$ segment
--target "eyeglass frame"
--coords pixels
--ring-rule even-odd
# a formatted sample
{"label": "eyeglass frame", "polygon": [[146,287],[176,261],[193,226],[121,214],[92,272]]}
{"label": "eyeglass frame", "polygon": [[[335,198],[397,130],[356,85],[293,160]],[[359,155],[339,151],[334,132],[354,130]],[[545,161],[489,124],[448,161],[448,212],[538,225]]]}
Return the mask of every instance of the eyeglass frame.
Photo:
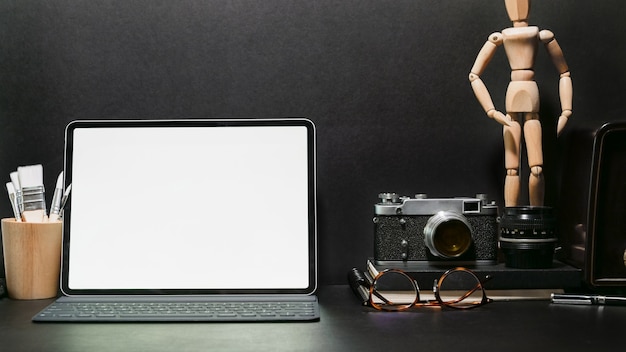
{"label": "eyeglass frame", "polygon": [[[493,302],[491,298],[487,297],[483,284],[492,279],[492,275],[486,275],[485,279],[481,280],[476,273],[469,269],[462,267],[458,267],[450,269],[443,273],[439,279],[435,279],[433,285],[433,291],[436,301],[430,301],[422,302],[420,298],[420,290],[417,281],[411,277],[404,271],[400,269],[386,269],[380,272],[373,278],[372,282],[369,286],[369,294],[368,305],[376,309],[384,311],[403,311],[415,307],[424,307],[443,306],[455,309],[472,309]],[[406,277],[411,283],[416,294],[415,300],[409,304],[395,305],[393,310],[385,307],[374,302],[374,297],[377,297],[386,303],[390,303],[385,297],[376,290],[376,283],[381,277],[390,272],[397,273]],[[452,301],[445,301],[441,298],[440,291],[441,283],[451,274],[459,271],[468,273],[475,279],[477,283],[475,287],[469,290],[463,295],[457,299]],[[482,292],[482,298],[480,302],[474,302],[468,305],[459,306],[454,304],[461,302],[478,290],[479,288]]]}

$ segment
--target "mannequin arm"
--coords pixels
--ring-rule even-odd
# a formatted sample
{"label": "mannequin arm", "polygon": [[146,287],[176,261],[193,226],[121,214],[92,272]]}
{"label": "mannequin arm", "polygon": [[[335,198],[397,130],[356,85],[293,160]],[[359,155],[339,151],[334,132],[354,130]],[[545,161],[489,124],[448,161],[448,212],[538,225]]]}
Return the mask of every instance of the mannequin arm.
{"label": "mannequin arm", "polygon": [[559,92],[561,104],[562,111],[558,121],[557,128],[557,136],[560,135],[568,120],[572,114],[572,106],[573,94],[572,81],[568,71],[567,73],[561,74],[559,85]]}
{"label": "mannequin arm", "polygon": [[573,87],[568,66],[566,62],[561,48],[551,31],[547,30],[543,30],[539,34],[541,40],[544,44],[548,53],[560,75],[559,86],[559,93],[562,111],[557,124],[557,135],[559,135],[565,126],[572,113],[573,93]]}
{"label": "mannequin arm", "polygon": [[488,116],[494,119],[503,125],[508,126],[509,124],[508,120],[502,112],[496,110],[489,92],[486,86],[480,77],[493,57],[497,49],[502,43],[502,37],[501,33],[493,33],[485,43],[480,51],[470,72],[469,77],[470,82],[477,99]]}

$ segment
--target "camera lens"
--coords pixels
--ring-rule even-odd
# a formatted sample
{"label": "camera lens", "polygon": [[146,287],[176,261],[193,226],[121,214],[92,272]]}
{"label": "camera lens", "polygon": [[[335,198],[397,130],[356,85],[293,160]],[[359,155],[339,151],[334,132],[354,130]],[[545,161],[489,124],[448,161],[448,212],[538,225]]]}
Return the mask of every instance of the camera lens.
{"label": "camera lens", "polygon": [[506,266],[516,268],[550,268],[552,264],[555,246],[557,241],[555,229],[556,225],[556,220],[551,207],[533,206],[524,206],[520,207],[505,207],[503,216],[500,221],[500,246],[505,257],[505,262]]}
{"label": "camera lens", "polygon": [[445,211],[441,211],[429,218],[424,228],[425,244],[430,250],[433,255],[446,259],[459,257],[469,249],[472,243],[472,238],[470,226],[466,218],[462,215],[457,213]]}

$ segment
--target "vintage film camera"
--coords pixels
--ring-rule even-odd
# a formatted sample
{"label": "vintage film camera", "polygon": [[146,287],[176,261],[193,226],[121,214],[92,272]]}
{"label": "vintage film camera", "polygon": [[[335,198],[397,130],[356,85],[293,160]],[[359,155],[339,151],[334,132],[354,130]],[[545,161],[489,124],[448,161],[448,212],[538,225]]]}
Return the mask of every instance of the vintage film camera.
{"label": "vintage film camera", "polygon": [[479,195],[475,198],[428,198],[424,195],[419,194],[413,198],[401,197],[394,193],[380,193],[380,202],[375,205],[374,230],[374,260],[380,264],[390,261],[418,262],[422,261],[431,264],[460,265],[489,265],[496,264],[498,259],[498,209],[495,203],[487,203],[485,195]]}

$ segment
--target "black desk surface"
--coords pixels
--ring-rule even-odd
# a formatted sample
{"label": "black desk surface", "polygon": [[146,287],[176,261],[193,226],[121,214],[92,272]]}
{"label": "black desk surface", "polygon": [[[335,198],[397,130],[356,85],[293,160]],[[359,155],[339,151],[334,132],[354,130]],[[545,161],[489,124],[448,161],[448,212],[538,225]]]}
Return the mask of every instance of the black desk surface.
{"label": "black desk surface", "polygon": [[29,319],[52,300],[26,301],[0,300],[0,351],[209,351],[457,351],[593,351],[622,349],[624,339],[622,335],[626,324],[626,307],[554,305],[547,301],[496,302],[469,312],[435,308],[423,308],[401,313],[380,312],[359,305],[348,286],[329,286],[320,288],[321,321],[311,323],[189,323],[168,324],[160,323],[124,324],[35,324]]}

